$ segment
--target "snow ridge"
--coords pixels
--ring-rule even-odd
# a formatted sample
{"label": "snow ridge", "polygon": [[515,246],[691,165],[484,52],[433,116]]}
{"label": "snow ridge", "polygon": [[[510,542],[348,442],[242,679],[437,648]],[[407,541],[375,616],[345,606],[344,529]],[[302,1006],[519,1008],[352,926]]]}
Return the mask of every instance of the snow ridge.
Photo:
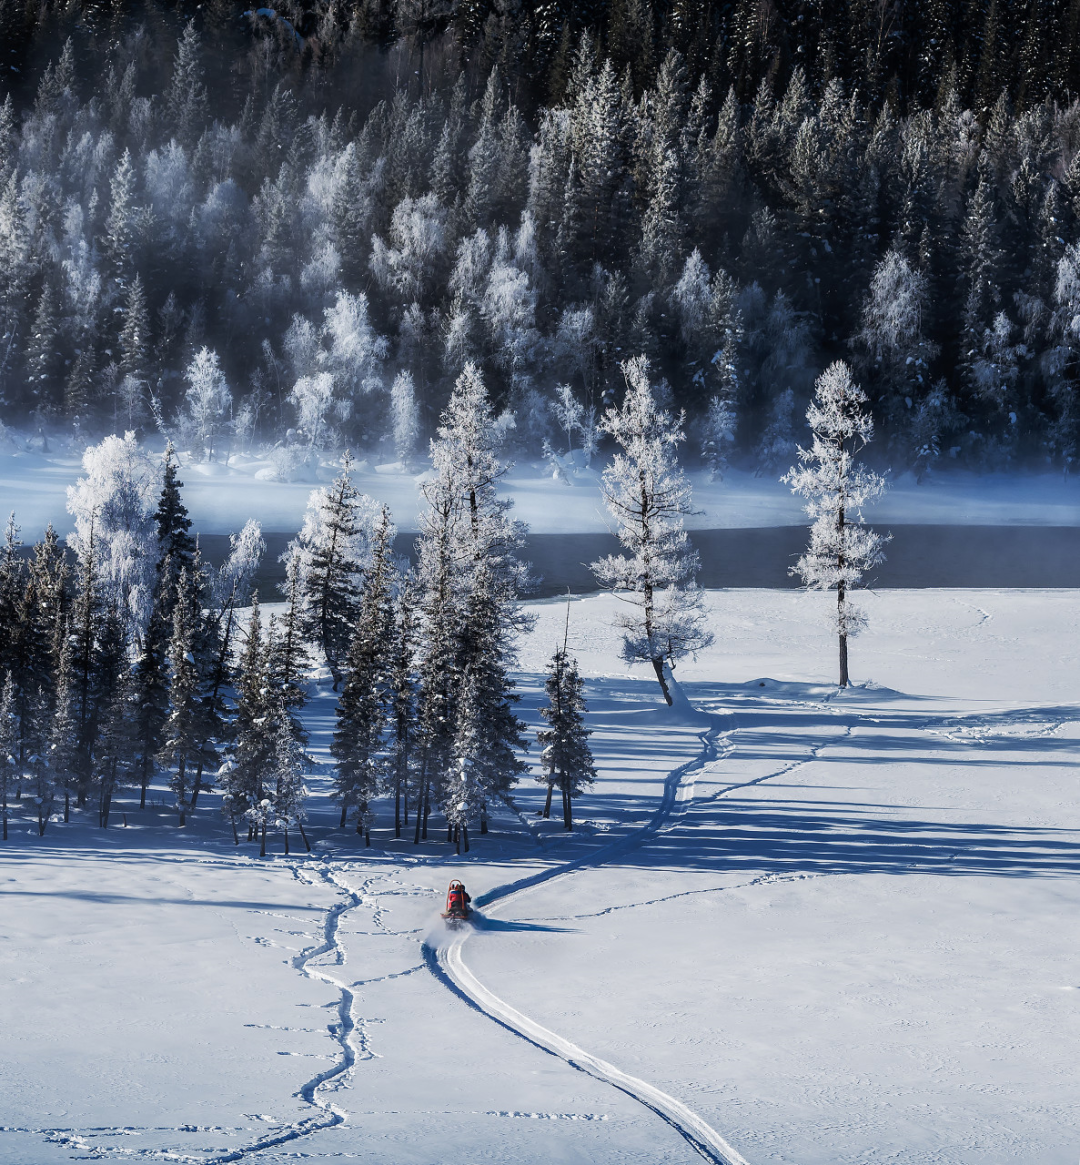
{"label": "snow ridge", "polygon": [[[716,1165],[749,1165],[745,1158],[685,1104],[654,1086],[589,1053],[516,1010],[481,983],[465,965],[461,950],[470,933],[467,929],[452,934],[435,949],[425,943],[425,956],[433,972],[453,991],[490,1018],[536,1046],[566,1061],[574,1068],[613,1085],[664,1119],[706,1160]],[[616,854],[637,846],[672,825],[690,803],[697,771],[718,758],[716,741],[721,729],[716,725],[701,734],[702,749],[698,756],[671,772],[666,781],[660,806],[646,825],[589,855],[492,890],[476,899],[477,906],[504,905],[514,896],[537,885],[573,874],[581,869],[602,864]]]}

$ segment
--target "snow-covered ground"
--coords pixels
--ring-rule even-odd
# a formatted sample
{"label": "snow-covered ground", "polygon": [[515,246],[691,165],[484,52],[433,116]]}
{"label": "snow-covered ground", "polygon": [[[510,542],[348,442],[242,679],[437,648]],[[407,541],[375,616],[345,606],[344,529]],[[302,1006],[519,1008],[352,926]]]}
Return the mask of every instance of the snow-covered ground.
{"label": "snow-covered ground", "polygon": [[[982,475],[942,472],[918,485],[910,473],[892,479],[888,494],[868,515],[873,522],[968,525],[1027,524],[1050,526],[1080,526],[1080,478],[1063,478],[1060,473]],[[330,480],[339,469],[332,463],[322,465],[311,481],[273,481],[273,465],[267,457],[236,456],[226,465],[183,460],[184,496],[197,530],[205,534],[230,534],[250,516],[259,520],[266,531],[290,532],[298,529],[315,479]],[[36,539],[50,521],[64,535],[73,526],[66,510],[66,490],[81,474],[79,454],[60,450],[45,454],[23,448],[21,442],[0,450],[0,493],[5,513],[13,506],[26,538]],[[605,532],[610,524],[599,494],[599,472],[581,469],[568,483],[554,480],[542,464],[521,463],[510,474],[505,492],[515,500],[515,513],[535,534]],[[804,524],[800,500],[776,479],[732,469],[723,481],[711,482],[704,471],[691,471],[697,513],[686,522],[690,529],[752,528]],[[417,530],[422,474],[403,471],[399,464],[377,465],[362,460],[352,475],[359,489],[390,506],[400,531]]]}
{"label": "snow-covered ground", "polygon": [[[535,816],[542,792],[531,785],[462,860],[436,839],[420,850],[379,830],[369,851],[336,827],[322,772],[313,776],[312,857],[234,848],[211,797],[184,834],[160,804],[104,834],[81,821],[52,826],[43,840],[20,822],[0,858],[3,1021],[0,1160],[14,1165],[151,1156],[181,1161],[363,1160],[387,1165],[495,1162],[687,1163],[696,1159],[685,1111],[715,1134],[711,1160],[724,1161],[724,1141],[748,1162],[1074,1165],[1080,1153],[1080,947],[1077,874],[1080,611],[1074,591],[887,591],[865,597],[871,629],[851,647],[857,687],[839,695],[832,684],[835,647],[818,618],[829,598],[798,591],[711,592],[715,647],[678,673],[696,711],[660,708],[655,682],[617,663],[609,597],[573,601],[570,636],[588,679],[601,783],[577,805],[582,827],[571,836]],[[526,1021],[596,1057],[678,1104],[671,1124],[639,1100],[514,1034]],[[522,654],[523,713],[535,722],[543,664],[561,633],[564,604],[535,603],[539,621]],[[485,899],[482,921],[458,950],[436,918],[444,888],[454,874]],[[324,763],[333,702],[325,691],[308,706],[317,757]],[[533,886],[508,897],[499,889],[539,875]],[[469,1004],[470,992],[509,1027]]]}

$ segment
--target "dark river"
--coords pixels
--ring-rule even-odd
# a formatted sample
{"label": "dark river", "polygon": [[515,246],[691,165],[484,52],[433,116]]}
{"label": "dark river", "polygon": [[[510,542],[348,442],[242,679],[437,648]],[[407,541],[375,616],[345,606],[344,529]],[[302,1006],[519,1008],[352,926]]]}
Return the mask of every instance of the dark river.
{"label": "dark river", "polygon": [[[879,588],[1000,587],[1068,588],[1080,586],[1080,527],[895,525],[888,528],[894,537],[886,550],[887,559],[866,581]],[[806,546],[807,528],[801,526],[691,531],[690,538],[701,559],[700,584],[705,587],[786,588],[800,585],[787,571]],[[615,537],[603,534],[531,535],[524,554],[542,580],[535,597],[596,591],[587,562],[619,550]],[[268,533],[264,566],[258,580],[260,597],[267,602],[280,598],[276,585],[284,580],[284,570],[277,560],[293,535]],[[216,534],[199,538],[206,559],[217,564],[228,550],[228,538]],[[395,544],[399,554],[411,556],[416,534],[400,534]]]}

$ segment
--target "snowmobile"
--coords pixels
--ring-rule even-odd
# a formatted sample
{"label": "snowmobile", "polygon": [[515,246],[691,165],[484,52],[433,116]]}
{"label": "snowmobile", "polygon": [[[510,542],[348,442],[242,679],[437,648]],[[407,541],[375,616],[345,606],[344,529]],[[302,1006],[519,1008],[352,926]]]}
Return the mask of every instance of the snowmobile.
{"label": "snowmobile", "polygon": [[447,892],[446,909],[441,915],[449,927],[456,928],[470,919],[472,912],[469,906],[471,898],[466,891],[463,883],[456,879],[451,881]]}

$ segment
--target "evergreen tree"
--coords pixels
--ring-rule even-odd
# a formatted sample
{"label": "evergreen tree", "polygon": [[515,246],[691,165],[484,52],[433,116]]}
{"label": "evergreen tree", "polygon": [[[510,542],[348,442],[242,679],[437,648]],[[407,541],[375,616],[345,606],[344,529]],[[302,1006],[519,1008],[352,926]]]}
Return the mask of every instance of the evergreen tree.
{"label": "evergreen tree", "polygon": [[549,816],[553,788],[558,785],[562,796],[564,826],[572,831],[572,801],[595,782],[596,772],[588,738],[592,731],[585,726],[584,714],[587,709],[584,693],[584,685],[575,659],[568,654],[565,635],[564,642],[554,653],[549,663],[545,689],[548,703],[539,710],[549,726],[536,732],[542,751],[543,772],[539,779],[547,784],[548,790],[543,816]]}
{"label": "evergreen tree", "polygon": [[849,366],[838,360],[820,375],[806,416],[813,434],[811,449],[798,448],[799,463],[782,480],[807,499],[806,511],[813,521],[808,550],[792,569],[811,590],[837,589],[836,627],[839,643],[839,685],[848,686],[848,640],[865,626],[865,616],[850,602],[850,591],[858,587],[865,572],[883,560],[882,546],[887,539],[863,525],[861,508],[881,495],[885,485],[883,478],[856,463],[856,457],[873,437],[873,421],[865,410],[866,394],[852,381]]}
{"label": "evergreen tree", "polygon": [[190,771],[198,762],[197,757],[207,739],[201,722],[200,677],[194,653],[199,613],[194,601],[187,574],[185,569],[180,576],[172,619],[172,632],[168,650],[169,696],[168,714],[163,729],[163,743],[158,756],[160,764],[176,766],[170,785],[176,799],[180,827],[184,826],[191,804],[192,775]]}
{"label": "evergreen tree", "polygon": [[358,609],[360,589],[370,550],[369,543],[376,505],[354,488],[351,478],[351,459],[346,452],[341,473],[330,487],[314,491],[309,502],[302,531],[287,553],[299,557],[298,570],[305,597],[304,630],[330,667],[336,688],[343,678],[343,667]]}
{"label": "evergreen tree", "polygon": [[15,709],[15,689],[13,679],[9,671],[6,676],[0,696],[0,816],[2,820],[2,841],[8,841],[9,803],[19,774],[18,763],[19,742],[18,737],[18,725]]}
{"label": "evergreen tree", "polygon": [[394,794],[395,814],[395,838],[401,838],[403,825],[409,825],[409,796],[412,783],[416,745],[416,683],[414,671],[418,646],[418,631],[415,605],[417,598],[415,580],[410,574],[399,582],[395,603],[395,614],[389,674],[390,704],[389,714],[391,734],[389,748],[390,777]]}
{"label": "evergreen tree", "polygon": [[269,823],[269,804],[265,789],[266,774],[270,771],[273,746],[271,696],[268,683],[267,651],[262,634],[259,607],[257,597],[253,602],[236,679],[236,712],[232,759],[222,780],[223,808],[231,823],[235,834],[237,821],[246,819],[249,824],[249,841]]}
{"label": "evergreen tree", "polygon": [[607,556],[590,564],[599,584],[629,602],[632,612],[619,616],[617,623],[623,630],[623,658],[651,663],[667,703],[673,704],[670,669],[682,655],[692,654],[711,643],[712,635],[704,628],[700,594],[693,580],[698,564],[696,552],[689,548],[682,518],[691,512],[691,489],[676,460],[676,448],[684,438],[681,421],[657,406],[649,380],[648,361],[639,356],[622,365],[628,389],[622,406],[608,408],[601,426],[621,447],[603,474],[602,492],[609,511],[617,525],[617,537],[630,555]]}
{"label": "evergreen tree", "polygon": [[349,812],[355,809],[357,834],[364,834],[366,846],[370,844],[371,804],[381,790],[388,767],[386,732],[393,700],[390,647],[395,633],[393,594],[392,526],[385,506],[374,534],[372,560],[361,597],[357,621],[346,663],[346,677],[337,711],[337,724],[330,750],[336,761],[335,797],[341,804],[341,826],[345,825]]}
{"label": "evergreen tree", "polygon": [[[275,727],[270,780],[273,786],[272,809],[273,816],[283,829],[285,855],[290,854],[289,827],[292,822],[296,824],[307,851],[311,849],[303,825],[305,817],[304,804],[309,794],[302,777],[309,761],[290,723],[289,711],[280,704],[274,717]],[[265,830],[263,831],[263,851],[265,855]]]}

